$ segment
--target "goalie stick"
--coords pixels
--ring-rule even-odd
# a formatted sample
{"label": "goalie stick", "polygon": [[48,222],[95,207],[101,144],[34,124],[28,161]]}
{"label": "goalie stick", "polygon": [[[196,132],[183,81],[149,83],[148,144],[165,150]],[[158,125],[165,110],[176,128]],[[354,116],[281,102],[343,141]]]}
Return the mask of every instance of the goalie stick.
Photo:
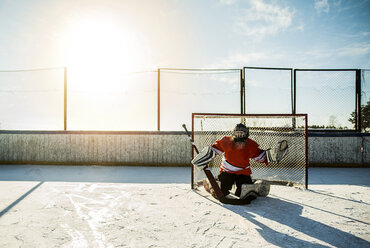
{"label": "goalie stick", "polygon": [[[209,166],[204,166],[203,170],[213,189],[218,200],[222,203],[234,205],[245,205],[249,204],[251,200],[249,199],[245,199],[227,198],[222,192],[212,173],[208,167]],[[198,155],[199,151],[194,142],[185,124],[182,125],[193,147]]]}

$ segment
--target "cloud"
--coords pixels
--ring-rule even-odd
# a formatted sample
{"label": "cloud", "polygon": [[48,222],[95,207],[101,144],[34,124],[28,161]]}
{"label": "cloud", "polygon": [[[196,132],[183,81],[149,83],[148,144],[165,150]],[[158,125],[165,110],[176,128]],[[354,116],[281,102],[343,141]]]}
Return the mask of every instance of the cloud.
{"label": "cloud", "polygon": [[234,4],[236,1],[237,0],[219,0],[219,1],[221,4],[230,5]]}
{"label": "cloud", "polygon": [[264,35],[275,34],[282,30],[289,28],[292,24],[292,20],[294,15],[294,10],[288,7],[282,7],[278,5],[270,4],[264,2],[260,0],[250,0],[250,7],[242,10],[242,16],[238,16],[236,25],[237,29],[247,35],[254,35],[259,36]]}
{"label": "cloud", "polygon": [[342,57],[367,56],[366,55],[370,54],[370,43],[368,42],[363,42],[361,43],[354,43],[344,47],[333,48],[329,49],[318,49],[307,52],[307,54],[311,57],[323,59],[323,58]]}
{"label": "cloud", "polygon": [[257,64],[266,59],[270,59],[270,56],[263,52],[251,52],[249,53],[235,53],[230,55],[224,59],[219,63],[214,65],[213,66],[217,68],[221,67],[232,68],[241,68],[244,66]]}
{"label": "cloud", "polygon": [[[300,51],[289,53],[282,51],[273,51],[269,50],[265,51],[235,52],[225,58],[212,66],[216,68],[241,68],[245,66],[278,67],[310,68],[319,68],[338,67],[351,68],[355,67],[364,68],[369,68],[370,63],[365,58],[369,56],[370,52],[370,42],[359,42],[357,43],[353,43],[349,45],[340,47],[331,47],[311,49],[307,51]],[[360,64],[353,64],[353,59],[361,61]]]}
{"label": "cloud", "polygon": [[330,4],[329,6],[328,0],[315,0],[314,7],[318,13],[325,12],[325,13],[329,13],[330,9]]}
{"label": "cloud", "polygon": [[352,44],[349,46],[341,48],[338,49],[337,54],[341,56],[364,56],[370,54],[370,44],[369,42],[366,42],[362,43],[356,43]]}

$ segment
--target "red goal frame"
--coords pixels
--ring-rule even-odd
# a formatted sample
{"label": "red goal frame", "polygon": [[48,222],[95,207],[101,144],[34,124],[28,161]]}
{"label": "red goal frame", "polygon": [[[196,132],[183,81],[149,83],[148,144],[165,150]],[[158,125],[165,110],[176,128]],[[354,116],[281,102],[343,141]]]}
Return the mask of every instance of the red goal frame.
{"label": "red goal frame", "polygon": [[[191,134],[193,142],[195,137],[194,135],[196,131],[195,129],[194,131],[194,122],[195,116],[218,116],[243,118],[254,117],[260,117],[264,118],[273,117],[277,118],[281,117],[292,118],[292,120],[297,117],[304,118],[304,183],[303,187],[308,190],[308,115],[306,114],[243,114],[221,113],[192,113],[192,132]],[[193,190],[195,181],[194,180],[194,167],[195,166],[191,165],[191,187]],[[194,152],[194,148],[192,148],[192,158],[193,158],[195,154]],[[293,129],[294,127],[294,123],[292,123]],[[278,183],[276,184],[280,184],[282,183]]]}

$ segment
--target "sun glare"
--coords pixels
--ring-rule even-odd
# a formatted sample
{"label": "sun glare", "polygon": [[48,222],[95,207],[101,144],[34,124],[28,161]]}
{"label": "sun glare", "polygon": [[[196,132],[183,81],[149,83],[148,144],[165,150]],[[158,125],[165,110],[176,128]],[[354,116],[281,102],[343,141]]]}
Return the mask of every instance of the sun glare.
{"label": "sun glare", "polygon": [[113,23],[108,20],[96,18],[77,23],[67,36],[66,47],[68,75],[69,81],[74,84],[70,86],[76,90],[91,91],[99,91],[103,89],[114,90],[122,86],[121,75],[135,70],[138,65],[137,57],[140,57],[140,50],[137,46],[134,33],[127,29],[123,28],[119,28]]}
{"label": "sun glare", "polygon": [[131,121],[141,117],[136,116],[145,100],[152,102],[150,97],[139,101],[134,110],[128,106],[141,97],[138,93],[147,84],[146,79],[148,74],[135,72],[149,71],[151,66],[150,57],[151,51],[144,33],[130,24],[118,18],[89,16],[90,18],[80,18],[73,22],[73,26],[66,32],[61,43],[63,47],[63,58],[67,66],[68,100],[69,107],[68,112],[69,128],[80,130],[121,130],[127,128],[134,129],[138,126]]}

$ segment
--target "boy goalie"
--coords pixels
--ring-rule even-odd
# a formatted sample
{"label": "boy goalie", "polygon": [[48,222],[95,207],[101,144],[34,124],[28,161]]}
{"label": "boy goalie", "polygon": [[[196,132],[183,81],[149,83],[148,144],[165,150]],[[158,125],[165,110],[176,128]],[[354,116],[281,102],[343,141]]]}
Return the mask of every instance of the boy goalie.
{"label": "boy goalie", "polygon": [[[232,136],[225,136],[211,145],[205,148],[192,160],[192,164],[197,168],[202,169],[208,165],[215,156],[219,155],[223,155],[222,163],[220,167],[218,178],[223,195],[227,197],[235,183],[236,188],[234,195],[242,199],[254,200],[258,196],[267,196],[271,187],[267,183],[260,180],[253,183],[251,176],[252,172],[250,166],[250,159],[253,159],[254,161],[268,165],[269,161],[275,161],[279,162],[281,158],[285,155],[287,149],[287,145],[286,141],[279,142],[278,147],[272,150],[264,150],[260,149],[258,144],[253,140],[249,138],[249,129],[245,125],[240,123],[234,128]],[[213,192],[206,179],[203,182],[204,188],[212,194]]]}

